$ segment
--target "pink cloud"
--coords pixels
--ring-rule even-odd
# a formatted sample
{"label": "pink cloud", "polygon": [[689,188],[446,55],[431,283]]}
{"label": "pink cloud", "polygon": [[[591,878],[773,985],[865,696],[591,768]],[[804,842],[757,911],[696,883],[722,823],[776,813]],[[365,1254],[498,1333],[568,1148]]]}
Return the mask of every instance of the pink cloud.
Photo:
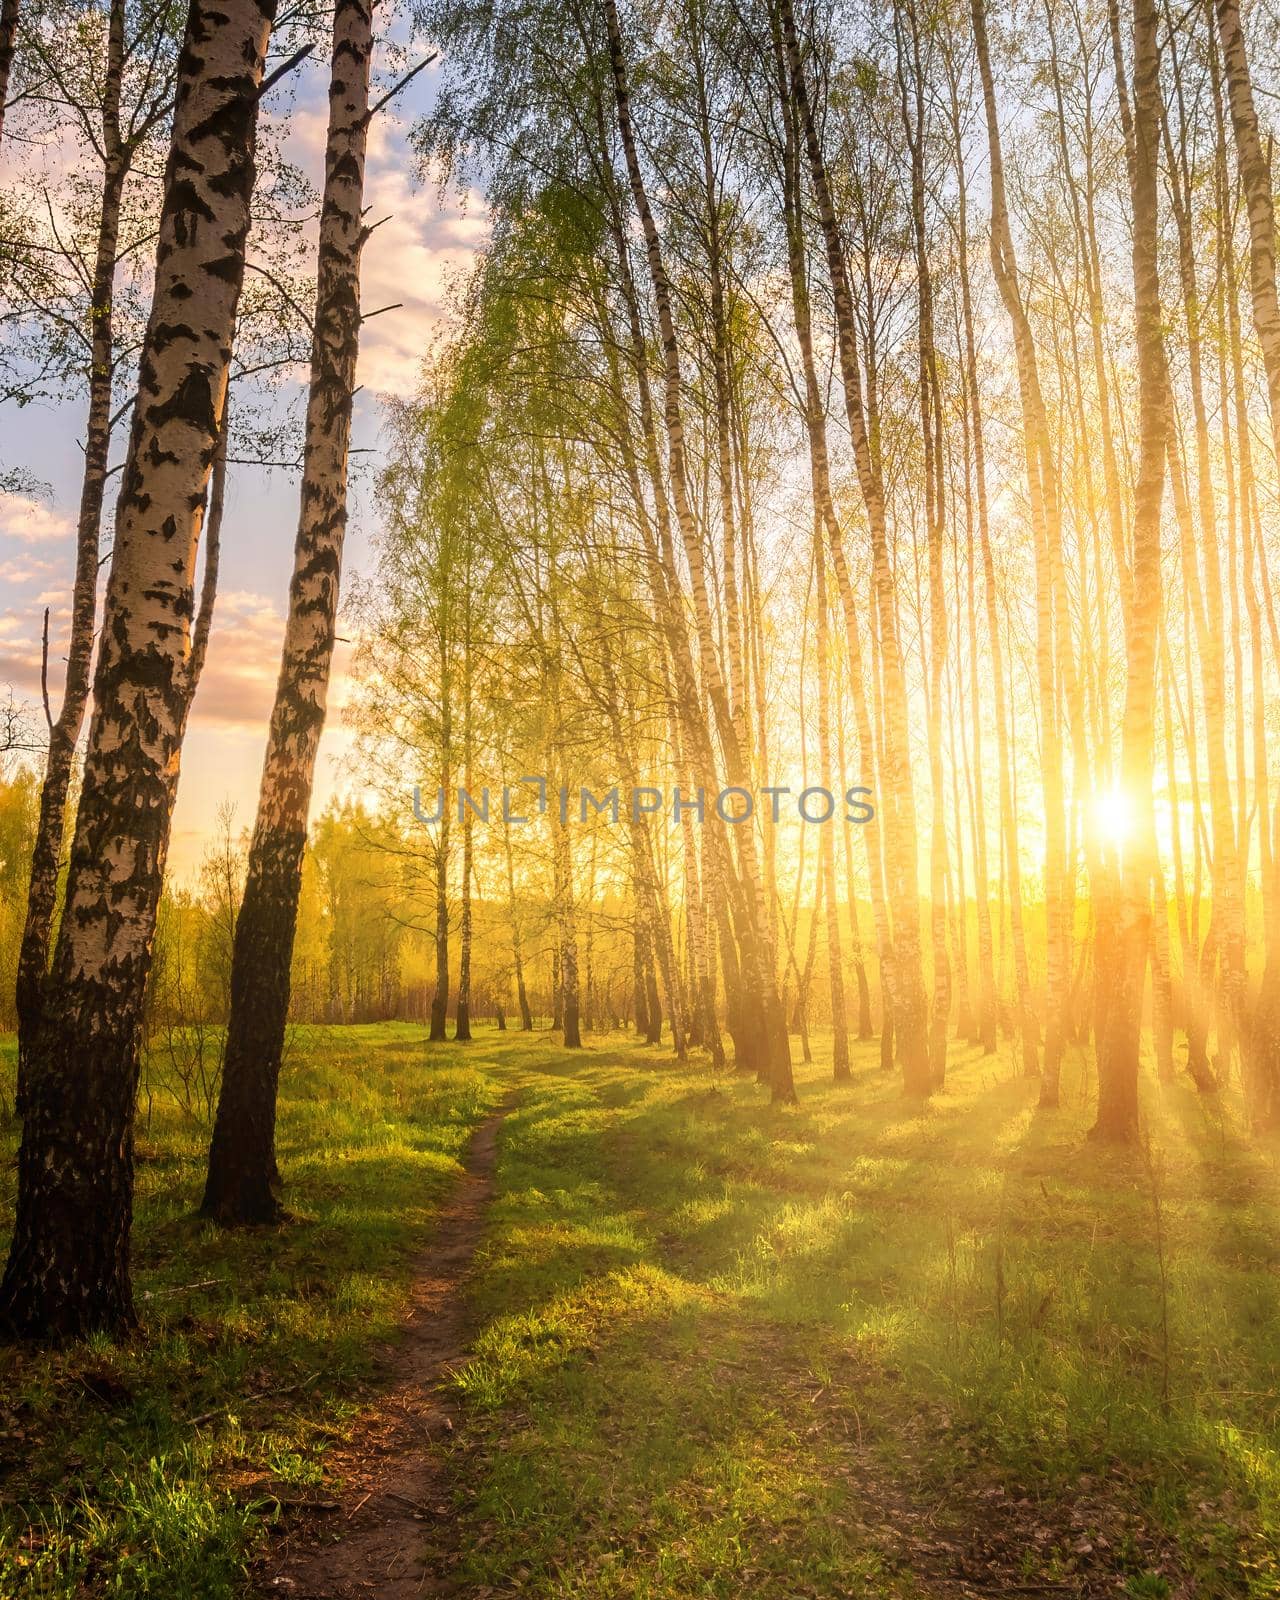
{"label": "pink cloud", "polygon": [[23,545],[52,543],[73,536],[74,525],[70,517],[28,496],[6,491],[0,493],[0,537],[12,539]]}
{"label": "pink cloud", "polygon": [[57,563],[28,557],[20,557],[0,564],[0,583],[17,587],[50,578],[58,572]]}
{"label": "pink cloud", "polygon": [[[448,311],[450,285],[464,274],[489,235],[482,197],[471,195],[463,205],[453,198],[441,199],[433,178],[421,183],[414,178],[416,159],[406,145],[406,123],[389,110],[377,117],[370,130],[365,190],[370,222],[377,224],[362,258],[361,300],[366,313],[397,306],[365,323],[361,328],[358,382],[369,390],[401,396],[412,396],[419,386],[422,361]],[[295,108],[288,121],[286,152],[317,184],[322,176],[326,115],[321,105]]]}

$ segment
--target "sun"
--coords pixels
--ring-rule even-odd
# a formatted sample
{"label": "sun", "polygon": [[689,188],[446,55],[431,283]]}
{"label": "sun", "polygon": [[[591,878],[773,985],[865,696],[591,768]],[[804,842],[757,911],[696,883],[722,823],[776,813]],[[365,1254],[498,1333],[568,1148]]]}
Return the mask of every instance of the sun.
{"label": "sun", "polygon": [[1117,784],[1097,793],[1094,802],[1094,816],[1099,831],[1106,841],[1116,848],[1122,847],[1132,834],[1134,822],[1134,809],[1131,797],[1124,788]]}

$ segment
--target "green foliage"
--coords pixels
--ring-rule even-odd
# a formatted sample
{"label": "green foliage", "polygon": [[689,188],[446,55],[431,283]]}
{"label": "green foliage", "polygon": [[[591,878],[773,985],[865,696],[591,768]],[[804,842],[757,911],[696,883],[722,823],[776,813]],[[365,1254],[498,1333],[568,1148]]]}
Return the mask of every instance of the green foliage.
{"label": "green foliage", "polygon": [[[0,1028],[11,1029],[15,1026],[14,989],[18,955],[24,923],[31,854],[39,803],[39,783],[29,767],[20,764],[10,775],[0,769]],[[0,1108],[7,1104],[0,1096]]]}

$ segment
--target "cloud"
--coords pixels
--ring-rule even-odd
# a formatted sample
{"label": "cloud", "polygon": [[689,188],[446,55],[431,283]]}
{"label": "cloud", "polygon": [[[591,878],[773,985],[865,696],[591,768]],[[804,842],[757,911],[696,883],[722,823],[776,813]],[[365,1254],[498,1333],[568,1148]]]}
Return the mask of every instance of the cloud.
{"label": "cloud", "polygon": [[[368,390],[401,396],[413,395],[418,389],[422,361],[447,313],[450,284],[464,274],[487,239],[488,225],[482,199],[472,195],[464,206],[452,198],[441,200],[434,181],[419,182],[415,176],[417,160],[408,143],[405,123],[384,113],[370,129],[364,196],[371,223],[377,224],[362,255],[361,303],[368,314],[395,305],[362,325],[358,381]],[[320,109],[298,109],[288,121],[287,154],[318,183],[322,175],[326,117]]]}
{"label": "cloud", "polygon": [[11,685],[21,693],[33,695],[40,693],[40,651],[38,642],[30,649],[26,650],[9,648],[7,641],[0,644],[0,683]]}
{"label": "cloud", "polygon": [[[0,615],[0,682],[12,685],[23,693],[37,695],[41,688],[41,671],[43,612],[34,608],[30,610],[11,609]],[[50,604],[49,679],[50,693],[56,703],[61,692],[71,628],[71,609],[65,604]],[[65,600],[61,591],[51,597],[51,601]],[[34,604],[42,607],[47,602],[43,598]]]}
{"label": "cloud", "polygon": [[58,563],[26,557],[19,557],[0,563],[0,583],[15,587],[48,579],[58,573]]}
{"label": "cloud", "polygon": [[44,544],[64,540],[74,535],[74,524],[70,517],[26,495],[0,490],[0,538],[9,538],[23,545]]}
{"label": "cloud", "polygon": [[422,361],[447,314],[449,289],[467,271],[488,237],[488,224],[481,204],[441,199],[432,183],[415,183],[410,171],[414,159],[398,129],[382,128],[372,138],[365,193],[372,220],[386,218],[371,236],[362,261],[362,302],[369,312],[398,303],[397,308],[364,324],[361,336],[360,381],[373,390],[405,396],[418,390]]}
{"label": "cloud", "polygon": [[228,727],[265,729],[272,703],[284,626],[283,616],[267,597],[250,591],[231,590],[218,595],[206,662],[192,708],[192,723],[217,724]]}

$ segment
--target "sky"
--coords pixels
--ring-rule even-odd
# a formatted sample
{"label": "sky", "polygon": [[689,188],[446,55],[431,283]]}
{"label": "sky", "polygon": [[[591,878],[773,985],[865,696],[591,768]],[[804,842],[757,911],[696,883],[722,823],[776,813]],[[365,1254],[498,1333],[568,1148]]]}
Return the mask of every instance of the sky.
{"label": "sky", "polygon": [[[234,804],[236,827],[252,825],[268,720],[277,674],[298,509],[298,474],[278,469],[232,468],[222,531],[220,587],[208,655],[186,738],[170,854],[170,871],[178,882],[191,880],[224,802]],[[365,196],[371,219],[388,218],[370,237],[363,259],[362,302],[368,311],[402,301],[401,308],[370,319],[362,329],[352,443],[363,467],[376,463],[386,397],[413,394],[423,358],[448,311],[449,285],[462,274],[485,236],[483,205],[441,201],[433,182],[418,183],[407,137],[412,123],[432,102],[434,67],[429,67],[371,127]],[[24,468],[53,492],[39,499],[0,493],[0,683],[34,704],[39,698],[42,618],[46,605],[51,612],[51,695],[56,716],[61,664],[59,645],[69,620],[85,399],[78,394],[61,403],[0,406],[0,466]],[[314,816],[334,794],[360,789],[342,712],[350,692],[351,643],[338,645],[313,804]],[[287,153],[319,189],[323,174],[327,62],[301,68],[287,125]],[[361,471],[354,483],[343,587],[351,593],[355,576],[371,577],[378,509],[372,471]],[[397,76],[389,66],[379,75],[388,84]],[[124,449],[123,433],[112,456],[114,465]],[[340,620],[338,633],[349,640],[353,631]]]}

